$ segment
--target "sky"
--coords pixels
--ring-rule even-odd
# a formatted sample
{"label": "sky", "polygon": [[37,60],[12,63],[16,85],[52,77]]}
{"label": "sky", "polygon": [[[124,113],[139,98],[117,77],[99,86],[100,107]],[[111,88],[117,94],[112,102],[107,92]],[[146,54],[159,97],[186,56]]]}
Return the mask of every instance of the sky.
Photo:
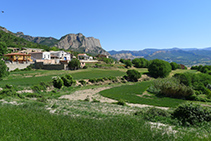
{"label": "sky", "polygon": [[0,11],[5,11],[0,13],[0,26],[2,26],[13,32],[22,32],[26,35],[48,37],[53,37],[59,39],[66,34],[75,33],[81,33],[87,37],[93,37],[99,39],[103,48],[108,51],[111,50],[142,50],[148,48],[157,48],[159,49],[176,47],[181,48],[200,48],[211,47],[211,0],[1,0],[0,7]]}

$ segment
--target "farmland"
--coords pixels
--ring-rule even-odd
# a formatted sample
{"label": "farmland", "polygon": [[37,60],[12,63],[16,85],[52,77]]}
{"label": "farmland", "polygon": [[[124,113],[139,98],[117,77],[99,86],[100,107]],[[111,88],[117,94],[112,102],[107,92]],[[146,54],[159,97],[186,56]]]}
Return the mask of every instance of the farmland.
{"label": "farmland", "polygon": [[[14,138],[22,140],[107,140],[175,140],[176,137],[179,140],[190,140],[194,138],[198,140],[203,139],[207,140],[211,137],[206,133],[211,131],[209,123],[200,127],[202,129],[184,127],[178,124],[168,116],[164,119],[161,117],[152,118],[151,120],[145,118],[147,112],[149,108],[146,105],[170,109],[166,111],[170,113],[180,104],[193,102],[208,105],[211,103],[207,102],[198,102],[172,98],[168,97],[161,97],[151,93],[147,92],[147,88],[152,85],[153,79],[136,82],[131,82],[121,83],[120,78],[124,76],[126,73],[127,69],[110,69],[88,68],[90,69],[71,71],[57,71],[37,70],[13,72],[7,77],[0,81],[0,86],[3,87],[7,84],[16,87],[16,90],[31,89],[32,86],[37,85],[42,81],[45,82],[52,82],[51,78],[54,76],[62,76],[66,74],[71,74],[75,80],[86,80],[92,78],[98,78],[115,77],[119,78],[118,82],[112,83],[108,80],[93,84],[79,85],[68,87],[63,87],[59,89],[52,88],[48,91],[42,91],[38,93],[22,93],[18,95],[4,97],[1,101],[0,117],[1,125],[0,130],[1,140],[13,140]],[[89,95],[88,100],[86,97],[76,100],[60,98],[65,95],[83,95]],[[160,122],[166,125],[161,128],[153,128],[151,121],[155,124]],[[188,70],[175,70],[170,76],[178,72],[182,73],[187,72],[196,73],[196,71]],[[112,101],[118,101],[121,100],[125,101],[129,105],[123,106]],[[147,73],[147,69],[135,69],[143,74]],[[130,104],[145,105],[145,108],[141,108],[137,106],[130,106]],[[103,89],[98,93],[94,93],[90,95],[91,91],[97,90]],[[136,115],[137,112],[142,113],[140,117]]]}

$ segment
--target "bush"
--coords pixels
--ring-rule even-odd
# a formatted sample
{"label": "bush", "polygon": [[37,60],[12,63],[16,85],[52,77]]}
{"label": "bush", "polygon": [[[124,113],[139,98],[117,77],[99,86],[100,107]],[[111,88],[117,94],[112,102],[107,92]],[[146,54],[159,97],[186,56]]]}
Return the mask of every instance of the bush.
{"label": "bush", "polygon": [[119,105],[126,106],[127,105],[125,101],[123,99],[119,99],[117,103]]}
{"label": "bush", "polygon": [[96,82],[96,79],[95,78],[91,78],[90,77],[89,82],[94,83]]}
{"label": "bush", "polygon": [[86,85],[87,82],[85,80],[81,80],[79,81],[82,85]]}
{"label": "bush", "polygon": [[83,69],[87,69],[89,67],[85,66],[84,65]]}
{"label": "bush", "polygon": [[64,86],[69,87],[76,83],[75,79],[74,81],[73,78],[70,74],[66,74],[66,75],[61,77],[62,81],[63,79]]}
{"label": "bush", "polygon": [[134,70],[129,70],[125,73],[127,73],[127,77],[130,81],[137,82],[140,77],[141,79],[141,73],[136,70],[132,69]]}
{"label": "bush", "polygon": [[203,122],[207,121],[205,122],[211,121],[211,110],[207,108],[203,107],[202,106],[190,103],[186,103],[186,104],[179,105],[174,111],[172,115],[173,117],[178,119],[183,125],[196,125],[202,122]]}
{"label": "bush", "polygon": [[194,90],[192,88],[179,83],[179,81],[177,79],[173,78],[166,78],[164,79],[158,79],[154,81],[153,86],[152,86],[147,90],[150,92],[163,95],[164,96],[178,98],[184,98],[189,99],[189,97],[190,97],[194,94]]}
{"label": "bush", "polygon": [[170,64],[167,62],[162,60],[156,59],[154,60],[152,60],[152,61],[148,68],[149,73],[152,77],[156,78],[160,77],[164,78],[164,77],[168,76],[171,71],[171,69],[172,69]]}
{"label": "bush", "polygon": [[144,117],[144,118],[149,120],[152,119],[156,118],[157,117],[170,117],[170,115],[171,115],[168,111],[156,108],[153,107],[151,108],[145,112]]}
{"label": "bush", "polygon": [[172,70],[174,70],[178,69],[180,65],[176,64],[178,63],[172,62],[170,64],[172,68]]}
{"label": "bush", "polygon": [[144,58],[136,58],[132,60],[132,62],[134,65],[134,67],[141,68],[147,68],[149,64],[149,61]]}
{"label": "bush", "polygon": [[9,73],[8,70],[7,72],[8,68],[3,60],[2,61],[0,56],[0,80],[2,80],[2,78],[8,76],[9,74]]}
{"label": "bush", "polygon": [[183,84],[187,86],[191,86],[192,85],[192,81],[191,77],[192,77],[190,73],[184,73],[180,74],[178,73],[173,76],[173,77],[177,78],[180,82],[180,84]]}
{"label": "bush", "polygon": [[132,67],[132,62],[129,60],[125,60],[124,63],[126,66],[125,65],[126,68],[131,67]]}
{"label": "bush", "polygon": [[53,82],[53,86],[56,88],[61,89],[61,88],[63,85],[63,81],[59,76],[56,76],[52,77]]}

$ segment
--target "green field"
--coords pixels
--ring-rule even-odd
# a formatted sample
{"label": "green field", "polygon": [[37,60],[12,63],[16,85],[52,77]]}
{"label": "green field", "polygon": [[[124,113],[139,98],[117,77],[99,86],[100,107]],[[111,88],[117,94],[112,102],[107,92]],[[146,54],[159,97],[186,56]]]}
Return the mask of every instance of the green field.
{"label": "green field", "polygon": [[170,98],[166,97],[157,97],[157,96],[153,94],[149,94],[142,96],[141,96],[147,89],[151,84],[153,82],[140,82],[142,83],[137,83],[133,85],[126,85],[118,87],[116,87],[106,90],[100,92],[101,95],[107,97],[118,100],[121,99],[125,100],[126,102],[140,104],[144,104],[157,106],[168,107],[175,107],[180,104],[184,102],[185,102],[185,100],[179,99]]}
{"label": "green field", "polygon": [[88,69],[84,70],[70,71],[59,70],[61,71],[51,70],[53,71],[45,70],[26,71],[15,72],[11,72],[11,74],[6,78],[2,81],[0,81],[0,87],[4,86],[5,84],[9,84],[11,85],[24,87],[25,86],[32,86],[41,82],[42,81],[47,82],[51,81],[52,77],[55,76],[61,76],[65,74],[70,74],[74,77],[73,78],[77,80],[82,79],[96,78],[114,76],[114,77],[121,76],[122,76],[126,74],[124,71],[116,70],[98,69]]}

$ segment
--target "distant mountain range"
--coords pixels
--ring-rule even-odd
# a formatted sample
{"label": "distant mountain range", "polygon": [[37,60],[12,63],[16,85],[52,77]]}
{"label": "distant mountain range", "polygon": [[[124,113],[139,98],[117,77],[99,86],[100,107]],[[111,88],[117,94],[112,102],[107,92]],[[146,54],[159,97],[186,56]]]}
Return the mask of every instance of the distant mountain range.
{"label": "distant mountain range", "polygon": [[131,51],[125,50],[121,51],[117,51],[111,50],[113,51],[108,51],[111,55],[113,57],[117,59],[125,58],[125,59],[144,58],[148,59],[149,60],[156,59],[160,59],[165,60],[169,62],[174,62],[182,64],[191,66],[192,65],[200,65],[198,64],[207,65],[211,65],[211,47],[207,47],[209,48],[200,49],[194,48],[188,48],[182,49],[178,48],[164,49],[146,49],[138,51]]}
{"label": "distant mountain range", "polygon": [[10,31],[3,27],[0,27],[0,30],[4,32],[15,36],[19,38],[22,38],[28,41],[42,45],[45,45],[51,47],[55,46],[61,49],[65,49],[65,50],[69,49],[70,50],[84,53],[88,53],[94,55],[100,54],[111,55],[101,47],[100,40],[93,37],[86,37],[82,34],[81,33],[75,34],[68,34],[60,38],[59,40],[52,37],[34,37],[29,35],[25,35],[23,34],[25,33],[21,32],[14,33]]}

